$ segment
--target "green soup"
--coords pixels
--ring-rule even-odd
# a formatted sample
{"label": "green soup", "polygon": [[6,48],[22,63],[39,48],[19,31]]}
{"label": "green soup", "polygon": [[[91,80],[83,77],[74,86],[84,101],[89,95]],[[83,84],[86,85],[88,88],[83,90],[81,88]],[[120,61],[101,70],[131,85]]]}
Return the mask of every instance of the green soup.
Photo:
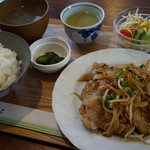
{"label": "green soup", "polygon": [[72,26],[79,27],[85,27],[93,25],[97,23],[98,23],[99,19],[98,16],[97,16],[94,14],[87,11],[83,12],[81,12],[75,13],[68,17],[66,21],[66,23]]}

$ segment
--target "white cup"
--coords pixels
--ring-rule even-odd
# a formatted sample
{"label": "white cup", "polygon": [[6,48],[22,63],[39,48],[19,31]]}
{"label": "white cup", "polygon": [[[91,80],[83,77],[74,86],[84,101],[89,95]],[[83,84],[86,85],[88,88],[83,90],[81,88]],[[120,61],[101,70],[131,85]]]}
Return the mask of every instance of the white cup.
{"label": "white cup", "polygon": [[[72,4],[63,9],[60,15],[61,21],[62,21],[64,25],[64,29],[69,38],[77,44],[86,44],[91,42],[99,35],[103,21],[105,16],[105,12],[104,11],[99,5],[87,2],[82,2],[78,3]],[[99,21],[95,24],[90,26],[84,27],[78,27],[72,26],[66,23],[67,18],[73,14],[79,12],[84,12],[82,11],[87,11],[95,15],[99,18]]]}

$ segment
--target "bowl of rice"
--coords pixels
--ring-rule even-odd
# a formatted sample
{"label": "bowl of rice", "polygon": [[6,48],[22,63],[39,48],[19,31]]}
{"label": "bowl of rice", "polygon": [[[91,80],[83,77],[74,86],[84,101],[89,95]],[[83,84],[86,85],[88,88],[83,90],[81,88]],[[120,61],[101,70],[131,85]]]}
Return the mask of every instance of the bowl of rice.
{"label": "bowl of rice", "polygon": [[18,36],[12,33],[6,32],[0,32],[0,98],[4,97],[18,86],[26,72],[30,63],[31,56],[29,47],[25,40]]}

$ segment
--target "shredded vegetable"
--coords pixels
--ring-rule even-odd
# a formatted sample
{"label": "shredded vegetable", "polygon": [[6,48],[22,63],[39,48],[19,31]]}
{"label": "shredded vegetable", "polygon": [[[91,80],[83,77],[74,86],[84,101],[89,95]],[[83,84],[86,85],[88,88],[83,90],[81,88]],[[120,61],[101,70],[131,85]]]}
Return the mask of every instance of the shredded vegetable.
{"label": "shredded vegetable", "polygon": [[119,26],[119,31],[124,30],[122,29],[127,30],[133,33],[137,30],[142,29],[146,31],[150,32],[150,19],[149,17],[145,17],[145,18],[140,14],[138,13],[139,9],[138,7],[135,13],[133,13],[129,12],[127,16],[122,16],[126,21]]}
{"label": "shredded vegetable", "polygon": [[[122,16],[122,19],[121,20],[125,21],[124,22],[118,25],[118,29],[120,33],[129,38],[137,39],[138,40],[150,40],[150,16],[146,14],[140,14],[139,12],[139,8],[137,8],[137,10],[133,13],[134,12],[129,12],[127,16]],[[147,32],[149,32],[148,35],[147,34]],[[146,36],[143,34],[145,34],[146,32]],[[141,36],[145,36],[144,38]],[[140,38],[142,37],[142,39]]]}

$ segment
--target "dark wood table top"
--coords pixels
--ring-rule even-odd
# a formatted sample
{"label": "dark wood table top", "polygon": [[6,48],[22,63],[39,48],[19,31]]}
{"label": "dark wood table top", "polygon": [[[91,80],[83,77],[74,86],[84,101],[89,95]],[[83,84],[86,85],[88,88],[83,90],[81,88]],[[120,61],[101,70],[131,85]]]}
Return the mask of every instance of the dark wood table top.
{"label": "dark wood table top", "polygon": [[[0,132],[0,150],[52,150],[63,149],[65,148],[59,145],[47,142],[43,142],[38,140],[34,140],[29,138],[24,137],[3,132]],[[146,6],[150,6],[150,1],[148,0],[81,0],[83,1],[95,3],[99,5],[104,8],[106,14],[104,22],[104,25],[112,26],[113,20],[116,14],[123,10],[131,7]],[[55,19],[59,19],[60,12],[61,12],[63,8],[70,4],[82,1],[80,0],[48,0],[48,1],[50,5],[50,20],[51,18]],[[70,148],[66,148],[64,149],[68,149]]]}

